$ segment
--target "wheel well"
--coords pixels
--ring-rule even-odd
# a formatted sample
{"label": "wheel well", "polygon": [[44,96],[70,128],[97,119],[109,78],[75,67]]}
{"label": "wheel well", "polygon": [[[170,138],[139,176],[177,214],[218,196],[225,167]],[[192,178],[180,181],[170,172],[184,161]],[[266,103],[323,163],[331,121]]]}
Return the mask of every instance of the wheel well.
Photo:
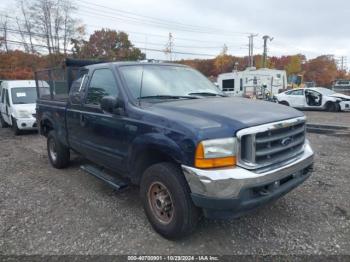
{"label": "wheel well", "polygon": [[41,134],[45,136],[46,138],[47,136],[48,135],[50,131],[54,129],[52,123],[48,120],[46,119],[42,121],[41,120],[40,129]]}
{"label": "wheel well", "polygon": [[134,184],[139,184],[141,179],[142,175],[147,168],[157,163],[166,162],[170,162],[178,165],[178,161],[177,161],[172,157],[167,154],[156,149],[149,148],[137,153],[135,159],[136,160],[131,163],[133,166],[131,170],[131,175],[132,173],[131,179]]}
{"label": "wheel well", "polygon": [[289,106],[289,103],[288,102],[283,100],[284,101],[279,102],[279,104],[285,105]]}

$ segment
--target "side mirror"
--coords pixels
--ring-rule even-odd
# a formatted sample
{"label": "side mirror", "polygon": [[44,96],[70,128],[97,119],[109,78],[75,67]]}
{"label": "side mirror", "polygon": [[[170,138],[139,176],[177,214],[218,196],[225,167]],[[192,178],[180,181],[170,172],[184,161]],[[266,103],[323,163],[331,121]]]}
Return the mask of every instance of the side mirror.
{"label": "side mirror", "polygon": [[102,110],[110,113],[114,113],[116,109],[120,107],[121,105],[120,101],[116,98],[111,96],[105,96],[101,99],[100,106]]}

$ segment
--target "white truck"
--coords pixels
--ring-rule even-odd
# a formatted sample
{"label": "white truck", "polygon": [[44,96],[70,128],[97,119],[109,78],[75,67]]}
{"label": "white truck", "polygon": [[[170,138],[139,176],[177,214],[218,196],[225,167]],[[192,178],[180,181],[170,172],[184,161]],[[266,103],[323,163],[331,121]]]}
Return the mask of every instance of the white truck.
{"label": "white truck", "polygon": [[1,126],[4,127],[11,126],[15,134],[16,135],[20,134],[21,130],[33,130],[37,129],[37,125],[36,120],[35,113],[37,94],[36,89],[36,85],[34,80],[14,80],[10,81],[2,81],[1,85],[0,116]]}
{"label": "white truck", "polygon": [[220,90],[231,96],[237,96],[263,98],[267,96],[272,96],[281,92],[287,89],[287,80],[286,71],[282,70],[278,70],[265,68],[257,69],[254,67],[250,67],[243,71],[235,71],[228,73],[220,74],[218,77],[217,82]]}

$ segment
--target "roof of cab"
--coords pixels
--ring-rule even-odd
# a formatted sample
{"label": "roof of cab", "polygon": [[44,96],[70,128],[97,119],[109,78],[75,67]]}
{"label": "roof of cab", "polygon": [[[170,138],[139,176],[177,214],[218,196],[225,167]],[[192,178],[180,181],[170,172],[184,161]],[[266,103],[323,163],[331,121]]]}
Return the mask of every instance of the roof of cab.
{"label": "roof of cab", "polygon": [[119,67],[120,66],[131,66],[140,65],[144,65],[149,66],[147,65],[160,66],[171,66],[188,67],[185,65],[174,63],[156,62],[150,62],[132,61],[124,61],[122,62],[115,62],[99,63],[85,66],[85,68],[90,68],[101,67],[110,66],[111,64]]}
{"label": "roof of cab", "polygon": [[1,86],[4,87],[10,88],[17,87],[36,87],[36,85],[35,80],[4,80],[6,81],[2,81]]}

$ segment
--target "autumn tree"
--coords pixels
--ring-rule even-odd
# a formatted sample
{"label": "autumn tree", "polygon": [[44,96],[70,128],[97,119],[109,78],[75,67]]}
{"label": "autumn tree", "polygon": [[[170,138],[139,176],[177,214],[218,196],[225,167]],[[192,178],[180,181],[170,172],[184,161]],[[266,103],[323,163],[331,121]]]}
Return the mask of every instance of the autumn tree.
{"label": "autumn tree", "polygon": [[145,59],[145,54],[141,52],[139,48],[134,47],[130,40],[129,41],[128,35],[124,32],[107,29],[103,29],[94,32],[90,37],[88,41],[72,39],[73,49],[73,57],[84,58],[91,58],[96,59],[116,61],[135,60],[140,60]]}
{"label": "autumn tree", "polygon": [[310,60],[305,64],[305,71],[304,80],[307,81],[314,81],[320,86],[329,87],[331,86],[333,81],[336,80],[338,72],[335,59],[332,55],[323,55]]}
{"label": "autumn tree", "polygon": [[33,64],[37,65],[37,67],[43,68],[48,66],[48,60],[47,56],[41,56],[37,54],[32,54],[28,53],[18,50],[10,50],[7,52],[0,52],[0,79],[33,79],[34,75],[34,71]]}
{"label": "autumn tree", "polygon": [[215,59],[214,65],[217,72],[219,73],[223,73],[227,72],[232,71],[234,64],[234,62],[231,55],[230,57],[227,53],[228,49],[226,45],[225,44],[221,52]]}

